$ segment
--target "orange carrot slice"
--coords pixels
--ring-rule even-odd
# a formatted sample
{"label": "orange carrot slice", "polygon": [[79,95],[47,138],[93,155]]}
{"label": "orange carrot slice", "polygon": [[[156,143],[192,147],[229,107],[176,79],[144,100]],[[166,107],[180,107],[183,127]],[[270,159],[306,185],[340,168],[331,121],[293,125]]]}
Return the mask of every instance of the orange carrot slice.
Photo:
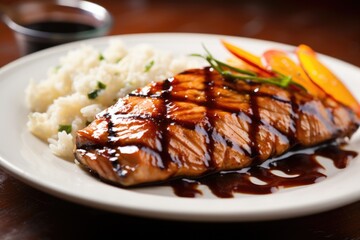
{"label": "orange carrot slice", "polygon": [[287,76],[291,76],[293,81],[304,87],[311,95],[316,96],[320,98],[324,98],[326,96],[324,92],[311,81],[302,68],[291,59],[285,52],[278,50],[269,50],[263,53],[263,62],[265,66],[266,66],[268,70],[278,72],[282,74]]}
{"label": "orange carrot slice", "polygon": [[221,40],[222,43],[228,51],[241,60],[245,62],[251,66],[256,68],[257,69],[259,74],[266,77],[267,76],[274,76],[274,74],[263,67],[261,61],[260,57],[254,55],[236,46],[231,44],[228,42],[224,40]]}
{"label": "orange carrot slice", "polygon": [[336,100],[351,108],[360,116],[360,106],[356,99],[342,82],[324,65],[318,60],[315,52],[309,46],[305,45],[301,45],[296,49],[296,53],[299,59],[301,65],[304,70],[310,78],[316,84],[329,95],[333,97]]}

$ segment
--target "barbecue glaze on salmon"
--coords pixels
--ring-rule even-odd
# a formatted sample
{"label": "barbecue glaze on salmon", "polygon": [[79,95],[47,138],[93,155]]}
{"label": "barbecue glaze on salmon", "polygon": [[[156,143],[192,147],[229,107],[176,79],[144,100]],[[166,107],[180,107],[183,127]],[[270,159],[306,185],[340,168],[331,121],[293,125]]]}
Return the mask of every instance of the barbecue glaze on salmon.
{"label": "barbecue glaze on salmon", "polygon": [[350,109],[329,98],[322,100],[317,99],[303,91],[284,89],[274,85],[225,80],[219,73],[209,68],[188,70],[162,82],[153,83],[128,95],[106,110],[98,114],[96,118],[89,126],[77,132],[75,156],[80,163],[99,175],[101,179],[125,186],[169,180],[178,177],[194,178],[222,170],[238,169],[262,162],[269,158],[280,155],[296,146],[301,147],[310,147],[333,139],[349,137],[358,129],[359,119]]}

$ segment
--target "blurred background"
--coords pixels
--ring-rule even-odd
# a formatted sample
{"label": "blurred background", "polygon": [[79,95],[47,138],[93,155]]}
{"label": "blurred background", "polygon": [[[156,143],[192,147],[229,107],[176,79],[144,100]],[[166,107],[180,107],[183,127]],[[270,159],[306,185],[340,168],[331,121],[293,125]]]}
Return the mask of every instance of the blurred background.
{"label": "blurred background", "polygon": [[[354,0],[312,0],[223,0],[219,1],[209,0],[120,0],[116,1],[106,0],[93,0],[109,10],[113,16],[115,21],[110,35],[151,32],[186,32],[223,34],[270,40],[295,45],[302,43],[312,46],[316,51],[339,58],[350,63],[360,66],[360,1]],[[0,22],[0,66],[19,57],[19,52],[10,29]],[[15,0],[0,0],[0,4],[8,6],[23,1]]]}
{"label": "blurred background", "polygon": [[[108,35],[157,32],[181,32],[223,34],[274,41],[294,45],[302,43],[308,44],[318,52],[340,59],[360,67],[360,0],[274,0],[270,1],[260,0],[92,0],[108,9],[114,17],[114,24]],[[102,237],[109,235],[121,237],[123,233],[141,235],[151,233],[155,236],[164,236],[165,231],[172,231],[171,236],[189,237],[206,236],[213,237],[218,235],[225,236],[232,235],[243,236],[247,239],[309,239],[360,240],[360,201],[325,213],[299,218],[267,222],[229,223],[190,223],[154,220],[126,216],[93,209],[65,201],[36,190],[11,177],[0,169],[0,239],[76,239],[80,237],[91,239],[98,235]],[[20,52],[13,33],[4,23],[0,21],[0,67],[20,57]],[[0,0],[0,4],[7,7],[22,1],[16,0]],[[140,231],[134,232],[134,227]]]}

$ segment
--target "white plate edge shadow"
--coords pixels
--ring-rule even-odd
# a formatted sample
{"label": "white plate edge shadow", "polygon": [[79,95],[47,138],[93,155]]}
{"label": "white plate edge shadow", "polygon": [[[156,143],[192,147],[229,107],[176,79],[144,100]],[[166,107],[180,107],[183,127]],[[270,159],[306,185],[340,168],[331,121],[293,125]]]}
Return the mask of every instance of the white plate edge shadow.
{"label": "white plate edge shadow", "polygon": [[[320,212],[342,206],[360,199],[360,192],[348,191],[337,197],[331,196],[332,203],[325,200],[327,199],[319,198],[309,202],[305,201],[300,204],[290,204],[283,206],[274,203],[272,208],[264,206],[258,206],[258,212],[252,208],[246,209],[248,203],[239,202],[239,199],[189,199],[147,195],[147,194],[125,191],[123,196],[131,200],[126,203],[118,204],[106,201],[100,201],[96,198],[87,199],[87,196],[81,196],[67,189],[62,189],[55,185],[47,184],[33,176],[29,175],[26,171],[12,164],[8,157],[4,157],[0,147],[0,165],[13,175],[18,178],[34,187],[64,199],[98,208],[117,212],[150,217],[183,220],[222,221],[230,221],[234,220],[245,221],[266,220],[300,216]],[[268,41],[249,39],[232,36],[201,34],[165,33],[158,34],[137,34],[113,36],[97,39],[82,41],[91,44],[105,44],[108,40],[113,38],[130,39],[136,38],[142,41],[153,38],[185,38],[189,40],[196,38],[217,40],[221,38],[225,38],[237,42],[241,40],[254,42],[260,44],[264,42],[268,45],[284,46],[287,48],[293,48],[293,46]],[[56,47],[26,56],[5,66],[0,69],[0,76],[23,64],[40,59],[47,55],[63,53],[79,44],[79,42]],[[353,68],[360,73],[360,69],[352,65],[333,58],[321,55],[321,57],[336,64],[344,65],[348,68]],[[259,197],[257,199],[268,199],[264,202],[271,203],[273,198],[280,200],[279,197],[287,194],[282,192],[276,194]],[[142,205],[138,198],[145,198],[153,205]],[[296,193],[306,192],[308,188],[296,189]],[[312,185],[317,187],[325,184],[322,182]],[[178,206],[174,210],[174,206]]]}

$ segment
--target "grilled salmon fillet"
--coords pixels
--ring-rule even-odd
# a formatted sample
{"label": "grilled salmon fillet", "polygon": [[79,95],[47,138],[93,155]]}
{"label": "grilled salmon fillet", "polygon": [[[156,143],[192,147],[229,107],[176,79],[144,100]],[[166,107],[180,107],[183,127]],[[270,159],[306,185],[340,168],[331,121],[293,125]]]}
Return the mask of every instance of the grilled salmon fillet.
{"label": "grilled salmon fillet", "polygon": [[101,179],[124,186],[129,186],[168,180],[179,177],[194,178],[222,170],[238,169],[262,162],[269,158],[278,156],[294,147],[310,147],[333,139],[349,137],[358,129],[359,118],[348,108],[330,98],[319,100],[301,90],[284,89],[270,84],[249,83],[242,81],[235,82],[224,79],[222,75],[210,68],[189,70],[161,82],[157,82],[137,90],[118,100],[116,104],[98,114],[95,120],[85,128],[77,132],[75,155],[76,159],[91,171],[97,173]]}

